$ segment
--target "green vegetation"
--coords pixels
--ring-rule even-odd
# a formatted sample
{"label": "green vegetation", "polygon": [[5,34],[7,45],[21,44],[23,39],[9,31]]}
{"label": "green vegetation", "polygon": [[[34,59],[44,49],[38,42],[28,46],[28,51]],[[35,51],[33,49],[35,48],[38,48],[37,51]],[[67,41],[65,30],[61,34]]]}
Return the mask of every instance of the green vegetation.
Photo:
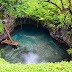
{"label": "green vegetation", "polygon": [[1,53],[4,53],[4,49],[1,49],[0,52],[0,59],[1,57]]}
{"label": "green vegetation", "polygon": [[[2,23],[1,24],[2,20],[0,20],[0,30],[1,34],[0,32],[1,35],[4,34],[5,31]],[[6,26],[7,26],[6,22],[5,25]]]}
{"label": "green vegetation", "polygon": [[[69,25],[71,21],[71,12],[70,14],[69,10],[62,10],[62,7],[60,0],[57,1],[55,0],[56,1],[52,0],[51,1],[57,4],[57,6],[58,4],[60,8],[61,7],[60,9],[56,6],[48,2],[44,2],[37,0],[17,0],[19,1],[15,0],[5,0],[7,1],[3,0],[1,1],[2,3],[5,7],[4,9],[6,10],[7,14],[12,15],[14,15],[16,17],[20,17],[25,15],[34,16],[35,18],[39,18],[41,20],[47,20],[57,23],[61,22],[61,24],[64,23],[63,21],[65,17],[65,21],[67,25]],[[69,4],[69,2],[65,0],[63,0],[64,6],[66,8],[68,8]],[[72,6],[70,6],[70,10],[71,8]]]}
{"label": "green vegetation", "polygon": [[44,63],[38,64],[30,64],[30,63],[26,65],[25,65],[18,63],[14,64],[10,64],[10,63],[5,61],[4,59],[0,58],[0,72],[72,72],[72,61],[70,62],[65,62],[65,61],[53,63],[46,63],[42,64]]}
{"label": "green vegetation", "polygon": [[69,54],[72,54],[72,48],[71,48],[67,50]]}
{"label": "green vegetation", "polygon": [[0,21],[0,31],[3,35],[4,32],[4,28],[2,22],[1,24],[1,19]]}
{"label": "green vegetation", "polygon": [[3,14],[3,10],[0,10],[0,19],[4,19],[5,17]]}
{"label": "green vegetation", "polygon": [[[70,2],[67,0],[68,1],[64,0],[63,0],[62,4],[60,0],[49,0],[53,3],[48,2],[44,2],[48,0],[17,0],[19,1],[15,0],[8,0],[4,1],[6,0],[1,0],[1,3],[5,6],[4,9],[8,15],[13,15],[16,17],[14,18],[19,17],[24,17],[24,15],[31,16],[35,18],[35,19],[39,18],[37,19],[44,21],[43,25],[45,23],[45,25],[47,24],[45,22],[48,21],[46,22],[50,22],[54,24],[55,24],[57,30],[60,28],[68,28],[70,24],[71,28],[72,26],[72,22],[71,21],[72,15],[71,17],[72,11],[70,11],[72,8],[72,4],[71,6],[72,2],[72,1]],[[54,3],[56,4],[51,4]],[[63,7],[62,5],[63,2]],[[51,29],[51,24],[50,27]],[[53,25],[52,26],[53,28]]]}

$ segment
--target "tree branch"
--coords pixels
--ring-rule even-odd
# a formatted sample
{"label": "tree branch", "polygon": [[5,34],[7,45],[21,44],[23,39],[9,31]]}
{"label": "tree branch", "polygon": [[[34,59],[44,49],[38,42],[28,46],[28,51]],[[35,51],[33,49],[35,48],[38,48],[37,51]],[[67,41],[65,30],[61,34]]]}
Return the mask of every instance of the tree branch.
{"label": "tree branch", "polygon": [[69,11],[71,14],[72,16],[72,12],[70,8],[71,6],[71,0],[67,0],[69,1]]}
{"label": "tree branch", "polygon": [[64,8],[62,0],[60,0],[62,5],[62,11],[64,11]]}
{"label": "tree branch", "polygon": [[59,11],[62,11],[60,7],[56,4],[50,1],[49,3],[53,4],[54,5],[59,9],[61,10]]}
{"label": "tree branch", "polygon": [[[54,5],[62,12],[61,8],[56,4],[52,2],[49,0],[47,1],[42,1],[44,2],[48,2]],[[41,0],[39,0],[39,1],[40,1]]]}

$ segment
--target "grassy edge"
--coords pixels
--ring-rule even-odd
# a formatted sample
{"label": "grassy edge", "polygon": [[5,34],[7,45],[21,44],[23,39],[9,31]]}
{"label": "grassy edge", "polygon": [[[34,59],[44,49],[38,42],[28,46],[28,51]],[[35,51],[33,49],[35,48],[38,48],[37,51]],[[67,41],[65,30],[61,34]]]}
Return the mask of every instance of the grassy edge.
{"label": "grassy edge", "polygon": [[72,72],[72,61],[68,62],[64,61],[61,62],[49,63],[50,62],[46,63],[36,64],[32,64],[30,63],[26,65],[19,63],[14,64],[10,64],[10,63],[1,58],[0,59],[0,72]]}

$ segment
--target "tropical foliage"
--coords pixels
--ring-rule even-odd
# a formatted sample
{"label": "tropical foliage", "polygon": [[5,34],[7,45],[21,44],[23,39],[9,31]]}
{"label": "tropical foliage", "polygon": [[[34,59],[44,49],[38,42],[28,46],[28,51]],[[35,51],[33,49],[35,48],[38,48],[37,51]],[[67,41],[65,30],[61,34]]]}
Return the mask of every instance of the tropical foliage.
{"label": "tropical foliage", "polygon": [[4,10],[6,10],[7,14],[10,15],[14,15],[16,17],[21,17],[25,15],[34,16],[35,18],[39,18],[39,20],[50,21],[56,24],[58,24],[57,27],[58,28],[65,27],[63,28],[67,27],[68,29],[69,25],[72,27],[71,21],[71,17],[72,11],[71,12],[72,7],[71,3],[72,5],[72,1],[68,0],[62,0],[64,1],[60,0],[1,0],[2,5],[4,5]]}
{"label": "tropical foliage", "polygon": [[[58,27],[56,27],[57,29],[62,28],[68,28],[69,26],[72,27],[71,16],[72,18],[71,14],[72,16],[72,9],[71,11],[72,7],[72,1],[70,0],[62,0],[64,1],[60,0],[1,0],[2,5],[4,5],[4,9],[8,15],[14,15],[16,17],[24,17],[24,15],[31,16],[32,16],[37,19],[38,18],[40,20],[45,21],[43,22],[48,21],[49,21],[53,23],[52,28],[54,24],[56,24],[54,25]],[[50,26],[51,28],[51,25]]]}

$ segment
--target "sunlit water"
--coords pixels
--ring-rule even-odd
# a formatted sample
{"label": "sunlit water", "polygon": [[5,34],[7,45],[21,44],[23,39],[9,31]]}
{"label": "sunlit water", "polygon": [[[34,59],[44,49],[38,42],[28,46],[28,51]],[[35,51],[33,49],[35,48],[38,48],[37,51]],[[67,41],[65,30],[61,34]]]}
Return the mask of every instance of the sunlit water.
{"label": "sunlit water", "polygon": [[5,50],[3,54],[2,53],[2,58],[3,58],[7,61],[11,63],[19,63],[28,64],[30,61],[30,63],[34,63],[38,64],[42,62],[44,63],[51,62],[55,62],[62,61],[62,60],[67,58],[68,56],[69,55],[65,52],[67,51],[65,51],[60,48],[58,48],[60,47],[56,45],[53,41],[48,32],[45,31],[41,29],[37,29],[36,27],[30,26],[29,27],[25,27],[25,28],[16,32],[12,37],[13,40],[20,43],[19,44],[17,47],[17,49],[14,49],[12,46],[8,45],[2,48]]}

